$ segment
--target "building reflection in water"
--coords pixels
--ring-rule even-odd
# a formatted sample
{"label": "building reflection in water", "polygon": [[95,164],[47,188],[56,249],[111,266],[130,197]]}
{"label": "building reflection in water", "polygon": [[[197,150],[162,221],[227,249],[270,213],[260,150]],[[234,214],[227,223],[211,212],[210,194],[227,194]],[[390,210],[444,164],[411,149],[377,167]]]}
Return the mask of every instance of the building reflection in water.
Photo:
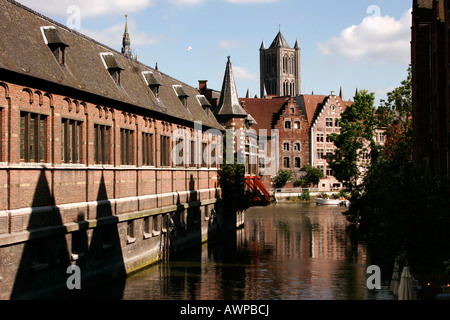
{"label": "building reflection in water", "polygon": [[[267,207],[252,208],[247,212],[245,227],[234,233],[229,233],[205,245],[174,256],[170,261],[160,264],[129,277],[123,290],[123,299],[172,300],[300,300],[306,299],[323,300],[355,300],[378,299],[379,293],[369,292],[366,286],[367,255],[364,245],[358,242],[342,213],[345,208],[317,206],[312,204],[278,204]],[[104,292],[96,293],[96,297],[102,296],[107,299],[109,288],[104,288]]]}

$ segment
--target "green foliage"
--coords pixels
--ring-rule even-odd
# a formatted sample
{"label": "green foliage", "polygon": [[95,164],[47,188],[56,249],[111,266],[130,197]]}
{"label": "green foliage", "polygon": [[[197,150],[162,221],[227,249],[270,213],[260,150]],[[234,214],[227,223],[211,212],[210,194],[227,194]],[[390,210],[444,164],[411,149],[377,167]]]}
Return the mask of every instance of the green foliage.
{"label": "green foliage", "polygon": [[318,184],[322,178],[323,180],[324,176],[323,172],[321,169],[314,167],[313,167],[308,164],[301,169],[304,171],[306,171],[306,175],[302,178],[305,180],[306,184],[318,185]]}
{"label": "green foliage", "polygon": [[304,189],[306,190],[303,190],[301,195],[299,197],[300,200],[306,201],[310,201],[311,197],[310,198],[310,193],[308,189]]}
{"label": "green foliage", "polygon": [[450,224],[450,181],[446,178],[433,173],[425,166],[420,166],[411,162],[412,142],[411,105],[411,74],[409,69],[407,80],[403,81],[401,86],[388,93],[388,102],[384,101],[381,107],[377,110],[376,119],[377,126],[384,126],[386,130],[386,144],[379,156],[373,159],[362,184],[361,188],[352,194],[352,204],[345,214],[349,222],[359,225],[359,229],[366,239],[372,258],[376,257],[384,263],[391,264],[400,251],[406,251],[407,257],[415,273],[439,273],[445,271],[445,261],[450,261],[450,234],[447,229]]}
{"label": "green foliage", "polygon": [[307,180],[303,178],[299,178],[301,179],[297,179],[294,183],[294,187],[296,187],[294,188],[301,187],[307,184]]}
{"label": "green foliage", "polygon": [[232,200],[235,199],[241,199],[244,193],[243,186],[243,182],[245,171],[245,166],[238,164],[225,164],[220,167],[219,173],[219,180],[222,191],[223,198]]}
{"label": "green foliage", "polygon": [[377,157],[377,148],[374,139],[374,129],[376,124],[374,102],[375,97],[374,93],[369,93],[365,90],[361,90],[354,97],[355,102],[347,107],[341,115],[341,129],[339,134],[333,134],[329,137],[334,143],[336,147],[334,154],[326,156],[335,176],[338,180],[347,184],[352,191],[357,187],[357,181],[361,174],[359,168],[359,164],[364,153],[370,153],[372,159]]}
{"label": "green foliage", "polygon": [[288,170],[280,170],[274,178],[274,182],[277,188],[282,188],[286,185],[288,181],[292,180],[294,176],[294,174],[292,171]]}

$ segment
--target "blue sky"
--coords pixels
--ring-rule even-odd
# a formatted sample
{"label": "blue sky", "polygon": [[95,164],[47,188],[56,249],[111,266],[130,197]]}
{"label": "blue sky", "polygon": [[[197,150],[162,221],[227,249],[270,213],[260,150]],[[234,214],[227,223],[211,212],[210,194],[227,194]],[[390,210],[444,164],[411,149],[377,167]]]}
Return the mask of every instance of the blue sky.
{"label": "blue sky", "polygon": [[297,39],[301,47],[302,93],[328,94],[343,87],[344,99],[351,99],[357,88],[375,92],[378,99],[385,97],[385,93],[398,86],[406,78],[410,57],[409,50],[412,0],[368,0],[320,0],[316,1],[296,0],[59,0],[17,0],[21,3],[59,22],[75,29],[115,49],[120,51],[125,19],[127,13],[133,52],[137,53],[140,61],[152,67],[158,62],[159,70],[194,87],[198,87],[198,80],[207,80],[210,88],[220,90],[227,59],[230,55],[240,97],[244,97],[249,88],[252,95],[259,94],[259,50],[262,40],[268,47],[280,29],[288,43],[293,47]]}

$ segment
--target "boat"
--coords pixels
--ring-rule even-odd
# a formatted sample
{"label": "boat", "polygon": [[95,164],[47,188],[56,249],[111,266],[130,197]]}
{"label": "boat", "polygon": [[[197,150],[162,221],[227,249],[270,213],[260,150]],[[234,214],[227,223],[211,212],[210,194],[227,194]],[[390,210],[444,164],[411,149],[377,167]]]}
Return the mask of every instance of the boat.
{"label": "boat", "polygon": [[320,198],[316,198],[315,201],[317,205],[331,205],[348,206],[350,203],[350,201],[345,199],[334,199]]}

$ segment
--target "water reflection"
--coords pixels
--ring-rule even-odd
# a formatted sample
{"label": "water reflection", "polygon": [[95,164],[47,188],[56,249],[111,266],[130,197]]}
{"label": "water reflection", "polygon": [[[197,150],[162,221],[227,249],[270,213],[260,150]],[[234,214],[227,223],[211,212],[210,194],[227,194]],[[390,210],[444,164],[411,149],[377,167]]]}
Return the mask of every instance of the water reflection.
{"label": "water reflection", "polygon": [[[360,300],[389,298],[385,291],[369,292],[366,286],[367,255],[364,245],[358,243],[341,213],[344,209],[337,207],[329,207],[306,204],[279,204],[267,207],[250,209],[246,215],[245,228],[219,238],[201,247],[179,254],[168,262],[153,267],[127,278],[122,299],[170,300],[288,300],[325,299],[329,300],[352,299]],[[97,292],[96,297],[102,296],[107,299],[111,288],[104,288],[104,293]]]}

